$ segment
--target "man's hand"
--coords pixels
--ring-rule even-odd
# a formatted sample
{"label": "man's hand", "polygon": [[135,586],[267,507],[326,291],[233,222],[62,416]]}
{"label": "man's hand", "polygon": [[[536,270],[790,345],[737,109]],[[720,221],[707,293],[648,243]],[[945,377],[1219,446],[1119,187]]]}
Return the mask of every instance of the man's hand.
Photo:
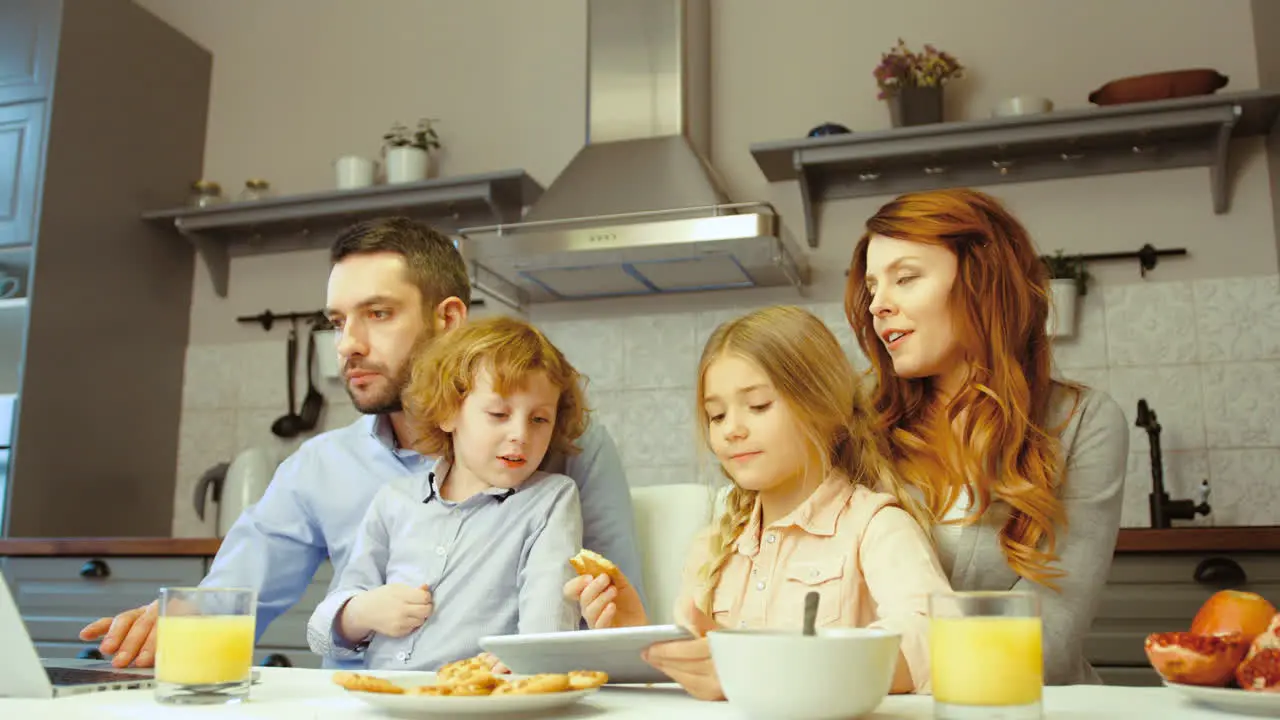
{"label": "man's hand", "polygon": [[619,581],[616,585],[608,574],[601,574],[593,578],[586,575],[577,576],[565,584],[563,591],[567,599],[579,605],[581,615],[587,622],[589,628],[629,627],[642,626],[648,623],[647,616],[636,590],[623,575],[619,574]]}
{"label": "man's hand", "polygon": [[403,584],[389,584],[353,596],[343,607],[338,616],[338,633],[350,643],[358,643],[373,632],[392,637],[402,637],[421,627],[433,612],[433,600],[429,589],[426,585],[415,587]]}
{"label": "man's hand", "polygon": [[112,666],[119,668],[127,667],[131,661],[137,667],[150,667],[154,665],[156,637],[155,627],[158,610],[158,600],[147,605],[123,612],[113,618],[105,617],[91,623],[83,628],[79,634],[81,640],[94,640],[102,637],[98,651],[111,658]]}
{"label": "man's hand", "polygon": [[690,600],[680,622],[695,635],[696,639],[657,643],[645,650],[642,656],[644,660],[679,684],[694,698],[702,700],[721,700],[725,698],[712,658],[706,634],[718,626]]}

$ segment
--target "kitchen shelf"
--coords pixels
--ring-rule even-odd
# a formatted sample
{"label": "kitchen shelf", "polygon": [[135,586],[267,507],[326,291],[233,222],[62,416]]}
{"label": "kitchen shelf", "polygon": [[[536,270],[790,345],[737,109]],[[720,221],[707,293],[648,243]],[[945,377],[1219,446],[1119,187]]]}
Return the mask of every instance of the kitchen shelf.
{"label": "kitchen shelf", "polygon": [[1231,139],[1270,134],[1280,111],[1280,92],[1261,90],[1009,117],[944,123],[820,137],[755,143],[749,149],[769,182],[798,180],[809,247],[819,247],[817,212],[824,201],[965,186],[976,186],[1191,167],[1208,167],[1214,213],[1228,212]]}
{"label": "kitchen shelf", "polygon": [[525,209],[536,201],[544,189],[523,170],[508,170],[488,173],[426,180],[412,183],[376,185],[368,188],[328,191],[242,202],[229,202],[205,208],[184,207],[143,213],[144,220],[169,224],[192,242],[207,266],[217,296],[227,296],[230,258],[234,255],[300,249],[331,241],[331,232],[360,220],[389,215],[406,215],[429,223],[445,232],[476,224],[517,222]]}

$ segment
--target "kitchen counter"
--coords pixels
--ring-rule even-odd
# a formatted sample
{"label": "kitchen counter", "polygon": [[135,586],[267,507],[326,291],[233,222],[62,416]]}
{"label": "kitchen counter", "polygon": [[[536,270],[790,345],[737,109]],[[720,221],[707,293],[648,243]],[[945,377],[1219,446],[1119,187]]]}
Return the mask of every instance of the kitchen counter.
{"label": "kitchen counter", "polygon": [[216,538],[117,537],[105,538],[0,538],[0,557],[39,556],[105,556],[118,557],[135,556],[202,557],[215,555],[222,539]]}
{"label": "kitchen counter", "polygon": [[1280,552],[1280,526],[1259,526],[1255,527],[1178,527],[1166,529],[1134,528],[1121,528],[1115,553],[1206,552],[1246,552],[1251,551]]}
{"label": "kitchen counter", "polygon": [[[189,538],[138,537],[128,538],[0,538],[0,557],[7,556],[131,556],[210,557],[216,554],[221,542],[220,538]],[[1188,552],[1238,552],[1249,551],[1280,552],[1280,525],[1267,527],[1179,528],[1162,529],[1126,528],[1120,530],[1115,553]]]}

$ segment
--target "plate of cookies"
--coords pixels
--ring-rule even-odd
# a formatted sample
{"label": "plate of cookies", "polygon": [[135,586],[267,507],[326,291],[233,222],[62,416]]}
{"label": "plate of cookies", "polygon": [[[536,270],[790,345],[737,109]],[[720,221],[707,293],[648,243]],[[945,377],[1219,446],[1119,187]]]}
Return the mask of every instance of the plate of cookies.
{"label": "plate of cookies", "polygon": [[605,673],[597,671],[581,671],[529,675],[495,674],[481,658],[470,658],[443,666],[439,672],[399,677],[386,677],[345,671],[335,673],[332,680],[363,702],[400,716],[441,717],[478,714],[491,715],[528,712],[562,707],[578,702],[596,691],[609,680]]}

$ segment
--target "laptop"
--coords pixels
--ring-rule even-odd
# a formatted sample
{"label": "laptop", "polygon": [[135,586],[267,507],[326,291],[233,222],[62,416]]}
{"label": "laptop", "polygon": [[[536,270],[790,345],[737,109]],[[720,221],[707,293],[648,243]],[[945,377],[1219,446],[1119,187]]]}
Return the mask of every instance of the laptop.
{"label": "laptop", "polygon": [[32,641],[2,574],[0,574],[0,649],[0,697],[23,698],[50,698],[78,694],[155,687],[153,671],[146,669],[113,669],[109,661],[95,660],[41,660]]}

